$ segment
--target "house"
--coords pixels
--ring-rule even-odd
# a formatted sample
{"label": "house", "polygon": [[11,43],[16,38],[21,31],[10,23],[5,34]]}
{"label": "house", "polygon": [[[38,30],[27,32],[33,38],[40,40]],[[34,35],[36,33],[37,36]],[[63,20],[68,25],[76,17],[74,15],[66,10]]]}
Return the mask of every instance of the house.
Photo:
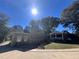
{"label": "house", "polygon": [[50,40],[53,41],[60,41],[60,40],[64,41],[66,38],[66,36],[67,34],[63,32],[52,32],[54,33],[50,33]]}
{"label": "house", "polygon": [[79,37],[75,34],[67,32],[52,32],[54,33],[50,33],[50,40],[53,41],[58,41],[63,42],[61,41],[66,42],[74,42],[72,43],[77,42],[79,42]]}
{"label": "house", "polygon": [[31,33],[21,33],[13,32],[15,33],[10,33],[7,37],[9,41],[10,39],[11,43],[10,42],[11,46],[16,45],[21,45],[26,44],[26,45],[30,44],[33,45],[37,45],[43,43],[46,39],[45,38],[47,37],[44,32]]}

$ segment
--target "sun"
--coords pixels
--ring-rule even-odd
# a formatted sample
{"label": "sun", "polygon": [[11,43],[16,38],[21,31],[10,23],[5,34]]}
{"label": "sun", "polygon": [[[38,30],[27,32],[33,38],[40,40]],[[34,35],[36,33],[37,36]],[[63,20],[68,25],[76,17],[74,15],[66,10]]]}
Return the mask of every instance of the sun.
{"label": "sun", "polygon": [[38,12],[37,8],[32,8],[32,15],[37,15],[38,13]]}

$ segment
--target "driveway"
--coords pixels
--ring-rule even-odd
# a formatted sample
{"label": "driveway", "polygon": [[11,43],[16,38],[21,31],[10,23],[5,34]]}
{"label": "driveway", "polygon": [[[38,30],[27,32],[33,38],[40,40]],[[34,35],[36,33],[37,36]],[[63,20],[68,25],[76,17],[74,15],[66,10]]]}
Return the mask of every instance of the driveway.
{"label": "driveway", "polygon": [[55,50],[44,50],[35,49],[28,51],[24,52],[16,50],[12,51],[9,51],[4,53],[0,53],[0,58],[3,59],[79,59],[79,49],[67,49],[61,50],[63,49]]}

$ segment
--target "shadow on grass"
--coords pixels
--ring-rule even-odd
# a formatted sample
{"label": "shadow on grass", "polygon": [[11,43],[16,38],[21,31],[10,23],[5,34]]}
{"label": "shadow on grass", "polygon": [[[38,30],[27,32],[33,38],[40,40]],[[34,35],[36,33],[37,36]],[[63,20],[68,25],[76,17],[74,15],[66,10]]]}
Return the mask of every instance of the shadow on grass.
{"label": "shadow on grass", "polygon": [[64,41],[58,40],[60,41],[56,40],[58,41],[50,41],[44,42],[41,44],[35,45],[29,44],[31,45],[23,45],[15,46],[11,47],[8,43],[8,45],[0,46],[0,53],[3,53],[15,50],[18,50],[23,52],[31,50],[37,48],[42,47],[53,42],[56,43],[69,44],[79,44],[79,41]]}
{"label": "shadow on grass", "polygon": [[[43,46],[49,44],[50,42],[46,40],[44,41],[39,42],[41,43],[34,44],[36,43],[32,44],[26,44],[18,45],[18,47],[16,43],[16,45],[12,47],[13,46],[9,46],[11,45],[9,44],[3,46],[0,46],[0,53],[9,52],[9,51],[18,50],[23,52],[31,50],[36,48],[40,49],[44,49]],[[19,44],[20,44],[20,43],[19,42]]]}
{"label": "shadow on grass", "polygon": [[78,46],[79,42],[79,41],[74,41],[76,40],[72,41],[67,41],[57,40],[52,42],[57,43],[68,44],[77,44]]}
{"label": "shadow on grass", "polygon": [[31,50],[37,48],[39,45],[34,46],[36,45],[31,45],[21,46],[17,46],[11,47],[10,45],[6,45],[4,46],[0,46],[0,53],[9,52],[9,51],[18,50],[23,52]]}

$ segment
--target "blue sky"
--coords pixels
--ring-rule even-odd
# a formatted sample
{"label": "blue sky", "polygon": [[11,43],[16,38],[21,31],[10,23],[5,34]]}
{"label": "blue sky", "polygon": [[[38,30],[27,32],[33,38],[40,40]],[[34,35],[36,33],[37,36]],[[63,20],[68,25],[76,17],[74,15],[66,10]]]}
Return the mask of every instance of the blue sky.
{"label": "blue sky", "polygon": [[[9,25],[11,26],[16,25],[20,25],[24,27],[25,26],[29,23],[30,20],[35,19],[39,19],[47,16],[51,16],[60,17],[61,16],[61,12],[62,12],[64,8],[68,7],[74,0],[0,0],[0,12],[2,12],[10,17],[9,21]],[[35,16],[32,15],[31,11],[33,7],[37,8],[38,10],[38,14]],[[62,28],[61,25],[60,28]]]}

